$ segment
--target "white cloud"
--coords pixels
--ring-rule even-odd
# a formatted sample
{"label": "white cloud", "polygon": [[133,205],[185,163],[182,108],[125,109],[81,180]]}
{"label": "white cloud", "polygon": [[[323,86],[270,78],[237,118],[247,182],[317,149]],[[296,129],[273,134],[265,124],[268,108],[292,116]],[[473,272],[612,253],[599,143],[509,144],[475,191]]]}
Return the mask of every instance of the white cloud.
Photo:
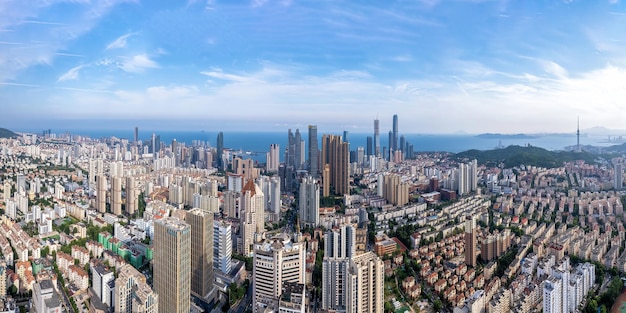
{"label": "white cloud", "polygon": [[555,76],[559,78],[565,78],[569,75],[568,74],[567,70],[555,62],[551,61],[544,61],[543,63],[544,71],[549,74]]}
{"label": "white cloud", "polygon": [[77,66],[69,70],[58,78],[57,82],[72,80],[76,80],[79,76],[79,74],[80,70],[85,66],[81,65],[79,66]]}
{"label": "white cloud", "polygon": [[135,33],[129,33],[119,37],[115,40],[107,45],[106,50],[117,49],[123,48],[126,47],[128,38],[135,35]]}
{"label": "white cloud", "polygon": [[136,73],[138,72],[142,72],[146,69],[153,68],[158,68],[159,66],[155,61],[151,60],[149,56],[145,54],[141,54],[131,57],[123,57],[120,65],[119,66],[121,69],[127,72],[132,72]]}

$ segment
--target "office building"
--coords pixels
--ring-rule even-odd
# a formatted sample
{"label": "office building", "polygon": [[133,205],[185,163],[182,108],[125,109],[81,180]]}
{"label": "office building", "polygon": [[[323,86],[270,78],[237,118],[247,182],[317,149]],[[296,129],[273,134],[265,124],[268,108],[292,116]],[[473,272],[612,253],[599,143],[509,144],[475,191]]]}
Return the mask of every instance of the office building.
{"label": "office building", "polygon": [[254,263],[252,283],[253,283],[253,297],[252,302],[254,303],[253,312],[257,313],[262,312],[267,308],[277,311],[280,297],[283,291],[284,282],[289,282],[303,284],[305,279],[305,265],[306,249],[303,242],[292,242],[288,235],[283,233],[255,245],[254,250]]}
{"label": "office building", "polygon": [[107,180],[105,175],[97,175],[96,178],[96,210],[101,213],[105,213],[106,211],[106,206],[107,184]]}
{"label": "office building", "polygon": [[114,273],[106,268],[100,264],[94,266],[90,263],[92,278],[92,287],[96,295],[100,301],[108,306],[113,306],[111,295],[109,292],[108,284],[114,280]]}
{"label": "office building", "polygon": [[170,217],[155,221],[154,226],[154,286],[155,290],[158,295],[158,304],[160,312],[186,313],[190,312],[191,263],[191,229],[190,225],[176,218]]}
{"label": "office building", "polygon": [[299,197],[299,205],[300,223],[307,226],[316,227],[319,223],[319,213],[320,191],[318,181],[309,176],[304,178],[303,178],[300,184]]}
{"label": "office building", "polygon": [[475,219],[471,216],[466,216],[465,227],[465,264],[472,267],[476,267],[477,257],[477,245],[476,234],[477,232]]}
{"label": "office building", "polygon": [[327,231],[324,235],[324,255],[322,269],[322,309],[327,310],[344,310],[347,304],[346,303],[348,297],[347,292],[347,282],[346,275],[349,263],[351,257],[356,255],[355,251],[356,243],[356,232],[354,227],[350,225],[346,225]]}
{"label": "office building", "polygon": [[216,270],[226,274],[230,273],[231,269],[232,247],[232,227],[230,223],[222,220],[215,220],[213,227],[213,264],[214,270]]}
{"label": "office building", "polygon": [[280,149],[278,144],[270,144],[270,149],[266,156],[266,171],[268,172],[277,173],[279,168],[280,160],[279,156],[280,154]]}
{"label": "office building", "polygon": [[349,145],[343,141],[341,136],[331,135],[322,135],[322,165],[324,168],[324,175],[328,177],[323,177],[325,187],[329,185],[330,188],[326,188],[323,191],[324,196],[330,195],[330,189],[334,189],[334,193],[340,195],[349,194]]}
{"label": "office building", "polygon": [[35,283],[33,287],[32,300],[32,306],[33,312],[40,313],[59,313],[63,312],[63,308],[61,304],[60,298],[55,289],[53,284],[51,280],[45,279],[38,283]]}
{"label": "office building", "polygon": [[309,138],[308,147],[308,152],[309,156],[308,160],[309,164],[309,174],[315,178],[319,177],[319,149],[317,133],[317,125],[308,125],[308,140]]}
{"label": "office building", "polygon": [[214,279],[213,268],[213,246],[214,242],[213,237],[214,230],[213,213],[206,212],[198,208],[195,208],[187,212],[185,220],[191,227],[191,294],[199,298],[211,299],[213,292],[213,283]]}
{"label": "office building", "polygon": [[349,264],[346,274],[347,286],[346,313],[384,313],[384,263],[380,258],[370,251],[351,258]]}
{"label": "office building", "polygon": [[138,137],[139,137],[138,132],[138,127],[135,127],[134,130],[134,141],[133,141],[136,145],[139,142]]}
{"label": "office building", "polygon": [[[150,313],[167,312],[163,310],[159,310],[159,295],[154,292],[147,283],[145,276],[129,264],[124,264],[119,268],[117,278],[115,279],[113,301],[115,302],[114,307],[114,312],[119,313]],[[155,280],[156,283],[156,275]]]}

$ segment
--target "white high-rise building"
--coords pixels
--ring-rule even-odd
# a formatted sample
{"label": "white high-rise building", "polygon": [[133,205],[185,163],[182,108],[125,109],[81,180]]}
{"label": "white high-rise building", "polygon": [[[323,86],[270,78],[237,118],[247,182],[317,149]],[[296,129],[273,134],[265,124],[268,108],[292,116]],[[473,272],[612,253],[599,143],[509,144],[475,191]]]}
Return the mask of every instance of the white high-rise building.
{"label": "white high-rise building", "polygon": [[109,282],[114,280],[114,272],[110,271],[103,266],[99,264],[95,266],[90,264],[91,268],[92,280],[92,287],[96,294],[103,304],[110,306],[114,305],[111,300],[111,296],[108,291],[108,286]]}
{"label": "white high-rise building", "polygon": [[303,242],[292,242],[290,238],[287,234],[280,234],[272,238],[261,243],[255,244],[254,251],[253,288],[253,313],[263,312],[267,307],[278,312],[278,302],[283,291],[283,283],[288,282],[304,284],[305,278],[306,249]]}
{"label": "white high-rise building", "polygon": [[345,277],[349,263],[351,257],[355,255],[356,231],[352,225],[346,225],[339,228],[326,232],[324,236],[324,255],[322,271],[322,309],[327,310],[342,310],[346,308],[347,294],[347,281]]}
{"label": "white high-rise building", "polygon": [[551,277],[544,282],[543,297],[543,313],[562,313],[562,291],[561,280],[555,277]]}
{"label": "white high-rise building", "polygon": [[272,144],[271,143],[269,152],[266,155],[266,171],[269,172],[274,172],[274,173],[278,172],[278,170],[280,162],[279,155],[280,157],[280,149],[278,144]]}
{"label": "white high-rise building", "polygon": [[225,221],[215,220],[213,229],[214,233],[213,239],[214,243],[213,261],[214,269],[223,273],[226,274],[230,273],[231,269],[232,247],[232,228],[231,224]]}
{"label": "white high-rise building", "polygon": [[299,205],[300,223],[304,225],[315,227],[319,224],[319,211],[320,191],[320,187],[317,181],[310,176],[303,178],[300,184],[299,199]]}

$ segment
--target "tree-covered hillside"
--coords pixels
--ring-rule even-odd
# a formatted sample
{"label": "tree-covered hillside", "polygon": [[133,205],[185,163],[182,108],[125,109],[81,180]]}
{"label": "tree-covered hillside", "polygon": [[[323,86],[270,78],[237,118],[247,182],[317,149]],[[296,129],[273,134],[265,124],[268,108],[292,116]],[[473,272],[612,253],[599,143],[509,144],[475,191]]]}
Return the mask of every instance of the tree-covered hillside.
{"label": "tree-covered hillside", "polygon": [[564,162],[579,160],[583,160],[589,163],[594,163],[595,155],[585,152],[580,152],[562,151],[556,152],[537,147],[529,146],[525,147],[519,146],[511,146],[501,149],[487,150],[483,151],[474,149],[458,153],[456,157],[462,159],[462,158],[475,159],[481,164],[496,164],[503,163],[505,167],[512,167],[520,165],[530,165],[549,168],[562,166]]}

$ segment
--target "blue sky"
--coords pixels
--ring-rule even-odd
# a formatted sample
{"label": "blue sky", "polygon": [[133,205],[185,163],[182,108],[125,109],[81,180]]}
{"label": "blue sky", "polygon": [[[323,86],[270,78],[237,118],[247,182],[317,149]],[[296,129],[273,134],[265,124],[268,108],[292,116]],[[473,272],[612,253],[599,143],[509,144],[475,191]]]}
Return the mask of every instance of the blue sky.
{"label": "blue sky", "polygon": [[500,132],[572,132],[580,115],[582,128],[602,125],[609,128],[624,128],[626,97],[626,5],[617,0],[572,1],[438,0],[384,1],[307,1],[289,0],[217,1],[31,0],[0,1],[0,127],[23,129],[98,127],[105,128],[156,127],[162,129],[253,130],[276,131],[316,124],[320,130],[370,132],[376,115],[381,121],[381,130],[389,130],[393,113],[399,115],[401,133]]}

